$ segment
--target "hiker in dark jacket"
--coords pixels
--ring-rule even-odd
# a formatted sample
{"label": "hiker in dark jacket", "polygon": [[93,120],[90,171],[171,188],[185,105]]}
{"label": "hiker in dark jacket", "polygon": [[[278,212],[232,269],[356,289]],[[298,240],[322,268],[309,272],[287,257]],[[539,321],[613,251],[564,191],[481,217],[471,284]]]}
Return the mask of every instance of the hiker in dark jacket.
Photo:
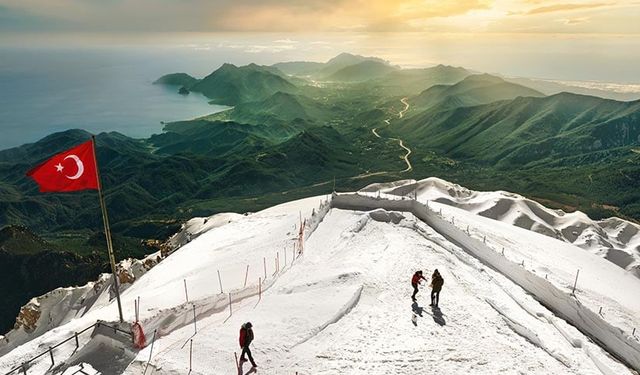
{"label": "hiker in dark jacket", "polygon": [[436,269],[433,274],[432,277],[431,285],[432,289],[431,294],[431,302],[430,306],[437,307],[438,307],[439,299],[439,295],[443,285],[444,281],[438,270]]}
{"label": "hiker in dark jacket", "polygon": [[251,353],[249,346],[254,338],[254,334],[252,329],[252,325],[249,321],[241,326],[239,338],[239,343],[242,350],[240,361],[242,362],[246,361],[245,354],[247,355],[253,367],[257,367]]}
{"label": "hiker in dark jacket", "polygon": [[411,280],[411,284],[413,288],[412,300],[415,302],[416,300],[416,295],[418,292],[418,286],[421,280],[423,280],[427,281],[423,276],[422,271],[420,270],[416,272],[415,272]]}

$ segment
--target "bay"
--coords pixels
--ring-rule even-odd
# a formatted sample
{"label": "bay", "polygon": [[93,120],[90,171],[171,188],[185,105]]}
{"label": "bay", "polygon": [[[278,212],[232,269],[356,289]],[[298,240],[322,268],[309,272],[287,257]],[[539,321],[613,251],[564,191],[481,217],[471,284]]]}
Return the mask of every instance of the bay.
{"label": "bay", "polygon": [[[0,150],[35,141],[54,132],[79,128],[94,133],[116,131],[132,137],[143,138],[162,131],[162,122],[189,119],[224,110],[224,106],[210,105],[204,96],[194,93],[184,96],[177,93],[178,88],[152,84],[161,75],[175,71],[176,67],[193,68],[190,64],[180,63],[180,56],[135,49],[56,49],[0,48]],[[207,63],[199,61],[200,66]]]}

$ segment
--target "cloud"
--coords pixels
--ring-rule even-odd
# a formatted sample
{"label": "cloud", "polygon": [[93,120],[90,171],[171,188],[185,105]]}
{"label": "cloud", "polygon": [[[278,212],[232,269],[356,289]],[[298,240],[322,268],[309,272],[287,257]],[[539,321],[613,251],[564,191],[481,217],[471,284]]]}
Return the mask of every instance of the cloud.
{"label": "cloud", "polygon": [[558,4],[546,6],[539,7],[529,10],[526,14],[530,15],[555,12],[566,11],[578,10],[598,8],[611,5],[613,4],[609,3],[599,3],[583,4],[567,3],[562,4]]}
{"label": "cloud", "polygon": [[[283,0],[137,0],[0,0],[0,4],[17,12],[30,13],[55,20],[63,29],[85,31],[254,31],[343,31],[364,30],[387,31],[392,30],[405,31],[414,29],[411,23],[415,20],[421,20],[459,15],[474,9],[484,9],[490,6],[490,0],[307,0],[303,1]],[[19,16],[16,21],[22,21],[24,28],[36,27],[38,23]]]}
{"label": "cloud", "polygon": [[[55,31],[96,33],[215,32],[412,32],[470,33],[487,32],[498,29],[502,32],[520,32],[524,30],[536,30],[544,32],[554,28],[551,24],[561,25],[555,12],[566,12],[564,25],[588,25],[596,32],[609,32],[611,27],[632,31],[638,21],[630,21],[630,14],[637,14],[638,0],[620,0],[615,3],[595,2],[555,3],[549,0],[296,0],[0,0],[0,30],[17,31]],[[284,38],[268,43],[285,45],[294,44],[294,40]],[[592,16],[589,11],[611,13],[605,16]],[[588,22],[580,19],[587,16],[591,17]]]}
{"label": "cloud", "polygon": [[590,21],[590,17],[578,17],[574,18],[570,18],[560,19],[561,20],[558,20],[566,25],[576,25],[585,23]]}

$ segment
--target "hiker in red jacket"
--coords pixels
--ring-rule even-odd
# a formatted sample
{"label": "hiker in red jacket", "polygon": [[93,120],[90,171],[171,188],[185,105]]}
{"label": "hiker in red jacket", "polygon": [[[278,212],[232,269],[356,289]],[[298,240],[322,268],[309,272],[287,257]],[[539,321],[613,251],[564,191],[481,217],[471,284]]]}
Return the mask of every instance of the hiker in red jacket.
{"label": "hiker in red jacket", "polygon": [[421,280],[426,280],[423,276],[422,271],[420,270],[416,272],[415,272],[411,280],[411,284],[414,290],[412,297],[412,299],[415,303],[416,299],[416,295],[418,292],[418,286]]}
{"label": "hiker in red jacket", "polygon": [[246,361],[245,352],[249,359],[249,360],[254,368],[257,367],[251,353],[249,346],[254,338],[254,334],[252,329],[252,325],[249,321],[241,326],[239,338],[239,343],[242,350],[240,361],[242,362]]}

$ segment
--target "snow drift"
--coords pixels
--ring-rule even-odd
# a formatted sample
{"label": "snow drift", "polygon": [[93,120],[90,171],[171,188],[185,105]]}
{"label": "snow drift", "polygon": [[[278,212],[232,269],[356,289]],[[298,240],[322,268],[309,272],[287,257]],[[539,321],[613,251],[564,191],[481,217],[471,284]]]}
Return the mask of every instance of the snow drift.
{"label": "snow drift", "polygon": [[363,192],[378,191],[401,196],[417,194],[418,200],[423,202],[432,201],[463,209],[475,214],[497,220],[568,242],[599,255],[640,277],[640,225],[615,217],[599,220],[592,220],[585,213],[578,211],[568,213],[561,210],[550,209],[537,202],[516,194],[504,191],[486,192],[473,191],[458,185],[436,178],[430,178],[419,181],[406,180],[383,184],[373,184],[361,190]]}

